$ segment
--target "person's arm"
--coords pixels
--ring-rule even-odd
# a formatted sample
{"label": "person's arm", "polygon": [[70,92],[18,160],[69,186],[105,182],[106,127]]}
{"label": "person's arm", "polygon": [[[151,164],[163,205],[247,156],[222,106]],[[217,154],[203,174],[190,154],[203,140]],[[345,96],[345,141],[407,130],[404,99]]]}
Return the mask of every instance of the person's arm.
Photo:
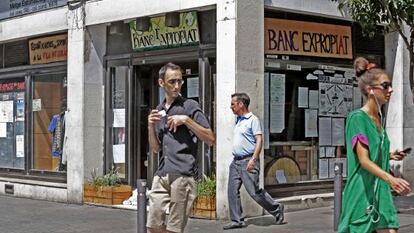
{"label": "person's arm", "polygon": [[156,123],[160,121],[160,115],[158,112],[158,110],[152,110],[148,117],[148,134],[150,147],[152,152],[157,153],[160,151],[160,144],[156,134],[155,125]]}
{"label": "person's arm", "polygon": [[411,191],[409,183],[403,179],[394,177],[382,169],[375,163],[369,158],[369,151],[367,147],[365,145],[361,144],[359,140],[356,143],[355,147],[355,151],[362,167],[363,168],[370,173],[374,175],[387,182],[391,187],[394,190],[398,193],[402,195],[404,195],[410,192]]}
{"label": "person's arm", "polygon": [[246,170],[249,172],[253,170],[255,168],[255,164],[259,159],[260,153],[262,149],[263,145],[263,136],[260,134],[256,135],[255,134],[256,143],[254,152],[252,157],[248,163],[247,166]]}
{"label": "person's arm", "polygon": [[189,117],[185,115],[174,115],[168,117],[167,125],[169,126],[169,130],[175,132],[176,132],[178,126],[183,125],[187,126],[199,139],[206,143],[210,146],[214,145],[215,141],[215,137],[211,129],[210,128],[206,128],[202,126]]}

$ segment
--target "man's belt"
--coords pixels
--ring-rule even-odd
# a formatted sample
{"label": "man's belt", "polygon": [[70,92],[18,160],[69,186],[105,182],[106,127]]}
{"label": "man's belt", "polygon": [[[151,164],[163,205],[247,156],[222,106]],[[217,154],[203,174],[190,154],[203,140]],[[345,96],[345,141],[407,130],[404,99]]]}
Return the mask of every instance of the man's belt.
{"label": "man's belt", "polygon": [[254,155],[252,154],[249,154],[241,156],[235,155],[234,156],[234,160],[243,160],[247,158],[250,158]]}

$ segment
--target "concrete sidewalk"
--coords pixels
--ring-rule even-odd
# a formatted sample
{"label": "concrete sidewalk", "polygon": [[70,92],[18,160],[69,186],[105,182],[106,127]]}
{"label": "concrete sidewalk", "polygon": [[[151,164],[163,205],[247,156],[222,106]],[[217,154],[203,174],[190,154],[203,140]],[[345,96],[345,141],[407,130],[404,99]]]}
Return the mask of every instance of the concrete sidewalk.
{"label": "concrete sidewalk", "polygon": [[[136,211],[85,205],[76,205],[35,200],[5,196],[0,196],[0,233],[114,233],[136,233],[136,218],[137,220]],[[273,219],[270,215],[252,218],[247,219],[248,226],[242,229],[223,231],[222,227],[226,222],[210,220],[190,219],[185,233],[214,233],[219,232],[240,233],[244,232],[265,233],[290,233],[307,232],[318,233],[333,232],[333,207],[324,207],[286,213],[285,218],[288,223],[284,225],[273,225]],[[399,233],[403,233],[414,232],[414,213],[406,213],[399,214],[401,227]]]}

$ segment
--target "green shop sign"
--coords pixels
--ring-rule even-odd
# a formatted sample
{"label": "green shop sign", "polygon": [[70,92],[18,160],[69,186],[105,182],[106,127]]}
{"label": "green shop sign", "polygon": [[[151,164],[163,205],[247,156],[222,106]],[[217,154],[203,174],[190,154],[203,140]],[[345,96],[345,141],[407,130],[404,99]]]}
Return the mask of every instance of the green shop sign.
{"label": "green shop sign", "polygon": [[199,33],[197,16],[197,12],[188,12],[184,13],[180,13],[180,25],[177,27],[169,27],[165,26],[165,16],[155,17],[150,19],[150,26],[148,31],[140,31],[136,30],[136,22],[132,20],[129,24],[131,33],[132,47],[133,51],[139,51],[166,48],[179,47],[199,44]]}

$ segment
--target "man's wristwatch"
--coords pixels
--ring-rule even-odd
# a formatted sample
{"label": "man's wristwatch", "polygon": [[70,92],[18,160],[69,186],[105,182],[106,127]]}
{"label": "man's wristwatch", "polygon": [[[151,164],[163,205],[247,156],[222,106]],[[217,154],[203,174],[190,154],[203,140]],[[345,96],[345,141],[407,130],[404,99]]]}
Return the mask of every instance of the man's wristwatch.
{"label": "man's wristwatch", "polygon": [[252,157],[252,160],[255,162],[258,160],[254,157]]}

